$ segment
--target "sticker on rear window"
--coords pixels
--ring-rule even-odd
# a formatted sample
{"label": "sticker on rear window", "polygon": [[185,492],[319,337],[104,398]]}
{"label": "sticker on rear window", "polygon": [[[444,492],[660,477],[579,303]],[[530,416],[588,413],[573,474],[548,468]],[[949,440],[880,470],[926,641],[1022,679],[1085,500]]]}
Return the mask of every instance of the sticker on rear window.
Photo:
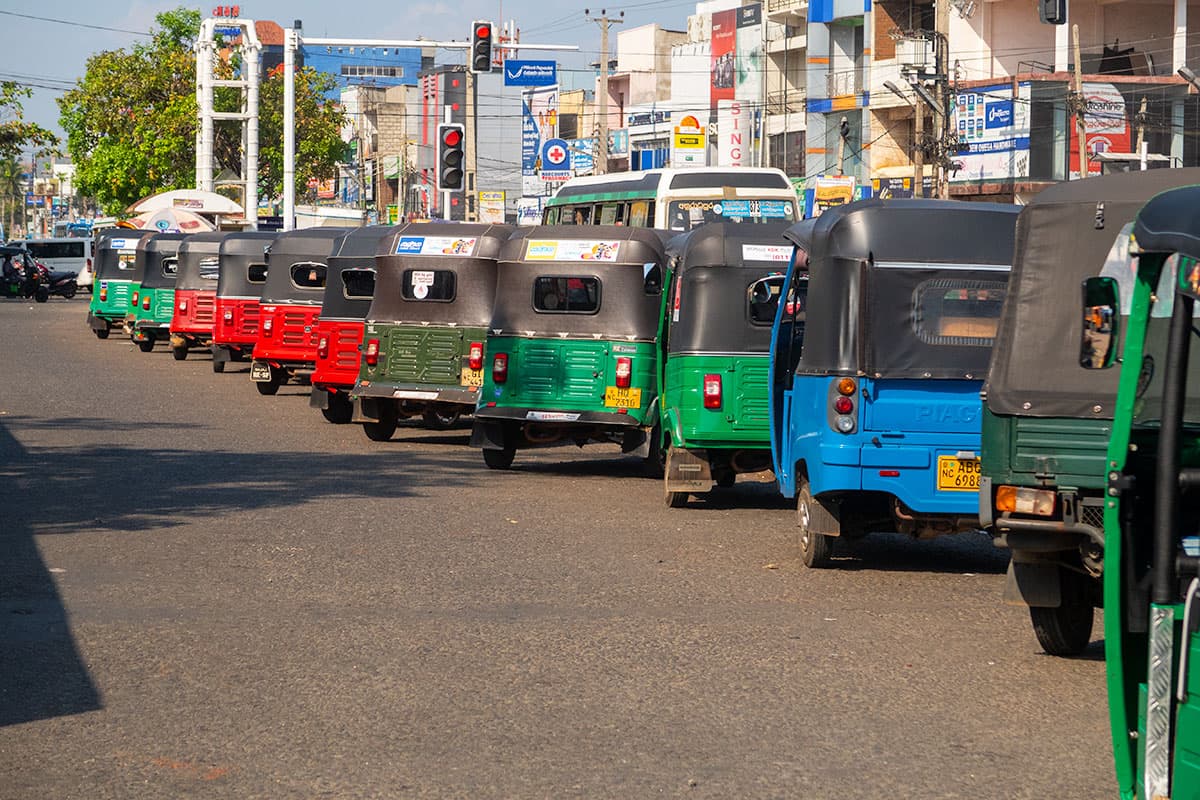
{"label": "sticker on rear window", "polygon": [[403,236],[396,242],[395,253],[406,255],[455,255],[468,256],[472,254],[477,242],[477,238],[471,237],[447,237]]}
{"label": "sticker on rear window", "polygon": [[784,245],[760,245],[742,244],[742,256],[744,261],[761,261],[785,263],[789,262],[791,258],[793,247]]}

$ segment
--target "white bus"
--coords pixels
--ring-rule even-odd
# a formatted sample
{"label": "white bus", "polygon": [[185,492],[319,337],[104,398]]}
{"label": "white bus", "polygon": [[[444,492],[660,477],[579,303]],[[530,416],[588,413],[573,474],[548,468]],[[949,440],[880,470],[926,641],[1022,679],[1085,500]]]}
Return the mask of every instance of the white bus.
{"label": "white bus", "polygon": [[702,224],[717,221],[799,221],[798,193],[782,170],[767,168],[710,168],[660,169],[575,178],[566,182],[546,204],[542,219],[543,223],[572,225],[611,224],[685,231]]}
{"label": "white bus", "polygon": [[82,288],[89,291],[93,281],[93,242],[92,238],[68,237],[57,238],[20,240],[12,243],[23,247],[37,260],[45,264],[49,269],[57,271],[72,270],[77,273],[76,282]]}

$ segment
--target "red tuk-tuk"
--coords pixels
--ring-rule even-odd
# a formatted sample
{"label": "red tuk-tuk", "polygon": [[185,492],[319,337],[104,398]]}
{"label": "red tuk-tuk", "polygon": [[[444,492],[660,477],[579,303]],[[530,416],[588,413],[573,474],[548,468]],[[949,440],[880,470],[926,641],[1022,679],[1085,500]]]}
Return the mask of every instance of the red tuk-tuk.
{"label": "red tuk-tuk", "polygon": [[232,232],[222,241],[219,256],[219,275],[215,301],[212,355],[214,372],[223,372],[227,361],[241,361],[252,352],[259,331],[260,303],[267,272],[265,251],[277,236],[274,232],[264,231]]}
{"label": "red tuk-tuk", "polygon": [[[327,421],[337,424],[349,423],[353,416],[353,404],[348,395],[358,378],[365,317],[373,299],[376,275],[375,258],[383,240],[391,241],[395,228],[388,226],[372,226],[354,231],[343,238],[335,254],[329,260],[324,296],[318,323],[317,359],[312,377],[311,407],[320,408]],[[383,245],[385,254],[388,245]]]}
{"label": "red tuk-tuk", "polygon": [[290,379],[311,377],[317,357],[317,323],[324,295],[329,260],[350,228],[310,228],[280,233],[267,249],[267,278],[262,294],[259,332],[253,351],[251,377],[261,394],[273,395]]}
{"label": "red tuk-tuk", "polygon": [[212,339],[216,291],[219,272],[219,252],[223,240],[228,236],[228,232],[214,231],[190,235],[181,243],[178,253],[178,270],[176,275],[174,312],[170,325],[170,343],[175,360],[185,360],[191,348],[210,348]]}

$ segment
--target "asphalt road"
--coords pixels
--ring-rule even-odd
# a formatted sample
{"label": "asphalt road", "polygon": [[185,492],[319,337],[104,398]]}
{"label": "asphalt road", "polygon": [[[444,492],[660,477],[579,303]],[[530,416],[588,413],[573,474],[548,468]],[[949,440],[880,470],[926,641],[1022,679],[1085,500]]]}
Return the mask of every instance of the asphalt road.
{"label": "asphalt road", "polygon": [[40,305],[0,300],[0,798],[284,797],[495,798],[1096,798],[1114,795],[1100,636],[1081,660],[1055,659],[1040,652],[1024,610],[1000,604],[1006,558],[979,534],[920,543],[889,535],[868,536],[830,571],[805,570],[797,558],[793,510],[763,484],[746,484],[680,511],[664,507],[659,482],[637,476],[637,462],[606,447],[521,452],[511,473],[489,472],[462,427],[444,434],[403,426],[392,443],[370,443],[357,426],[333,426],[307,405],[307,387],[285,387],[277,397],[260,397],[243,368],[213,375],[207,355],[176,363],[163,348],[146,355],[118,336],[103,342],[90,335],[83,298]]}

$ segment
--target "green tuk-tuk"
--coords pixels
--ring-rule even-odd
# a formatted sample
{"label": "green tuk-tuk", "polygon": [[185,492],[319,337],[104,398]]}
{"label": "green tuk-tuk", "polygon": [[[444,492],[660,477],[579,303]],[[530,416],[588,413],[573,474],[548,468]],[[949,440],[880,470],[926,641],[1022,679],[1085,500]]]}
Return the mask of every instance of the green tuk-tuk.
{"label": "green tuk-tuk", "polygon": [[142,277],[137,262],[137,247],[140,240],[155,235],[156,231],[124,229],[103,230],[98,236],[94,250],[96,267],[93,290],[87,317],[88,324],[98,338],[107,339],[114,324],[122,325],[131,309],[132,296],[138,289]]}
{"label": "green tuk-tuk", "polygon": [[1129,227],[1140,207],[1162,190],[1200,180],[1200,169],[1165,169],[1112,175],[1065,183],[1043,190],[1022,210],[1018,222],[1014,263],[984,392],[981,475],[979,498],[981,524],[992,534],[997,545],[1012,550],[1004,601],[1028,606],[1034,633],[1047,654],[1076,655],[1090,643],[1095,608],[1101,604],[1101,577],[1105,561],[1103,514],[1105,483],[1104,456],[1110,432],[1118,379],[1117,370],[1086,370],[1076,355],[1051,344],[1073,339],[1078,321],[1073,301],[1083,280],[1100,274],[1108,258],[1123,265]]}
{"label": "green tuk-tuk", "polygon": [[[1200,287],[1200,186],[1188,186],[1158,194],[1137,214],[1125,268],[1090,278],[1083,285],[1082,313],[1076,312],[1074,356],[1090,370],[1112,373],[1116,364],[1123,361],[1107,459],[1104,525],[1107,547],[1104,581],[1105,643],[1110,715],[1117,782],[1121,797],[1142,800],[1200,798],[1200,504],[1195,501],[1200,485],[1200,346],[1195,345]],[[1127,293],[1133,295],[1124,331],[1121,310]]]}
{"label": "green tuk-tuk", "polygon": [[356,407],[355,421],[362,422],[367,438],[384,442],[393,436],[399,419],[418,414],[432,428],[448,428],[463,414],[474,411],[483,381],[484,349],[496,290],[497,256],[513,229],[507,225],[434,223],[400,225],[383,242],[375,261],[377,275],[374,296],[367,311],[359,376],[352,393]]}
{"label": "green tuk-tuk", "polygon": [[485,464],[496,470],[510,467],[517,449],[575,443],[614,442],[624,451],[640,454],[651,468],[660,468],[657,385],[657,333],[669,231],[619,226],[539,226],[517,230],[501,249],[495,303],[486,344],[488,362],[470,444],[482,448]]}
{"label": "green tuk-tuk", "polygon": [[131,312],[130,336],[142,352],[150,352],[158,339],[167,340],[173,312],[179,247],[188,234],[178,233],[160,233],[141,240],[137,246],[137,271],[143,276],[136,294],[137,300]]}
{"label": "green tuk-tuk", "polygon": [[771,334],[782,287],[794,248],[783,236],[787,223],[712,223],[675,238],[669,245],[669,267],[660,330],[659,397],[665,456],[664,489],[668,506],[684,507],[690,494],[710,491],[714,483],[722,487],[734,484],[736,474],[770,469],[771,462],[768,394]]}

